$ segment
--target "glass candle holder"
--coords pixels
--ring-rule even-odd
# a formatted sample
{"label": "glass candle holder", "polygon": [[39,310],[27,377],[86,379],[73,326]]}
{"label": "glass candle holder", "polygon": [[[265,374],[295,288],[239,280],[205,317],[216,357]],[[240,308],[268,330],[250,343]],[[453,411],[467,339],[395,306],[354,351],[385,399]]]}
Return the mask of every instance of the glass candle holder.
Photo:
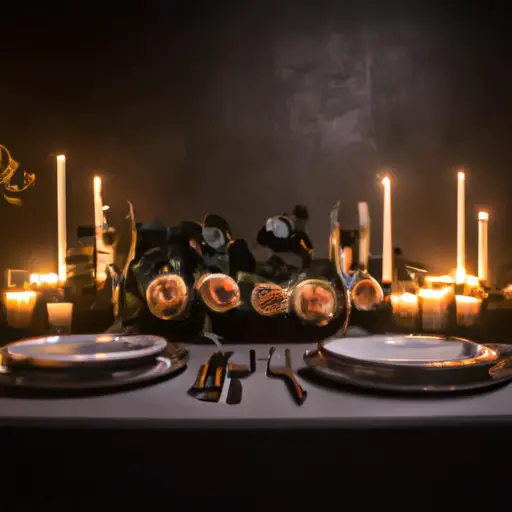
{"label": "glass candle holder", "polygon": [[73,308],[73,303],[69,302],[49,302],[47,304],[48,320],[52,331],[59,334],[67,334],[71,333]]}
{"label": "glass candle holder", "polygon": [[37,300],[37,293],[34,291],[13,291],[4,293],[4,302],[7,320],[9,327],[16,328],[29,328],[32,322],[33,313]]}
{"label": "glass candle holder", "polygon": [[481,299],[475,297],[458,295],[456,297],[456,305],[457,325],[460,327],[471,327],[476,323],[479,317],[482,301]]}
{"label": "glass candle holder", "polygon": [[413,331],[418,327],[419,308],[419,297],[415,294],[406,292],[399,295],[395,294],[390,296],[392,307],[394,324],[398,327],[409,329]]}

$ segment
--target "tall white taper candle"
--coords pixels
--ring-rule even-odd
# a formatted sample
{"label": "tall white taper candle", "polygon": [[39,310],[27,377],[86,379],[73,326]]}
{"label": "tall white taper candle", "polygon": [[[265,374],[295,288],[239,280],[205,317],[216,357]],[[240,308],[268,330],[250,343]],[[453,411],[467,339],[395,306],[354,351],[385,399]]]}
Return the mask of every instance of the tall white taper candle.
{"label": "tall white taper candle", "polygon": [[392,260],[393,260],[392,237],[392,217],[391,194],[391,182],[389,177],[384,177],[382,181],[384,192],[383,230],[383,240],[382,263],[382,284],[391,284],[393,277],[393,265]]}
{"label": "tall white taper candle", "polygon": [[66,217],[67,213],[66,204],[66,156],[61,154],[57,156],[57,209],[58,231],[58,271],[59,281],[63,284],[66,280],[67,275],[66,263],[67,241],[67,221]]}
{"label": "tall white taper candle", "polygon": [[93,182],[94,214],[96,253],[96,266],[95,273],[97,284],[103,283],[106,278],[106,270],[103,259],[105,259],[103,253],[105,248],[103,242],[104,218],[102,192],[102,180],[100,176],[95,176]]}
{"label": "tall white taper candle", "polygon": [[489,217],[488,212],[480,211],[478,215],[478,278],[485,283],[488,279],[488,221]]}
{"label": "tall white taper candle", "polygon": [[461,276],[465,275],[465,173],[459,170],[458,175],[457,198],[457,274]]}
{"label": "tall white taper candle", "polygon": [[359,201],[358,206],[360,236],[359,241],[359,265],[367,271],[368,268],[370,245],[370,220],[368,203]]}

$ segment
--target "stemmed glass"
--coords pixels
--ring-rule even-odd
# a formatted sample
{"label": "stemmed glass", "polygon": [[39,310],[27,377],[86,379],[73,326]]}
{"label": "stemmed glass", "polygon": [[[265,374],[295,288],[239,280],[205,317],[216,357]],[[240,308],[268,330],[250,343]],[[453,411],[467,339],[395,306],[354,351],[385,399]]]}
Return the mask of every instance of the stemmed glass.
{"label": "stemmed glass", "polygon": [[47,303],[47,307],[48,319],[50,327],[50,331],[55,334],[63,335],[71,333],[73,308],[73,303],[64,301],[64,299],[60,296],[55,296],[51,301]]}

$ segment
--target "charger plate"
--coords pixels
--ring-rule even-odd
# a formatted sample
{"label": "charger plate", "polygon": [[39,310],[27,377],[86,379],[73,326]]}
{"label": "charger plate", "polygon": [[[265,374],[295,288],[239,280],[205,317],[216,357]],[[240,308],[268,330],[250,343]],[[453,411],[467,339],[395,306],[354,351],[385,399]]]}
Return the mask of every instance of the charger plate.
{"label": "charger plate", "polygon": [[158,355],[163,353],[167,346],[167,341],[163,338],[157,336],[139,335],[127,336],[107,334],[93,334],[85,335],[48,336],[28,339],[9,344],[4,349],[4,364],[10,367],[21,367],[65,369],[84,369],[119,370],[134,368],[152,362]]}
{"label": "charger plate", "polygon": [[304,355],[304,362],[316,373],[327,379],[369,389],[421,393],[429,392],[433,393],[463,391],[485,388],[510,380],[512,376],[512,348],[504,345],[482,345],[465,339],[453,337],[414,335],[377,335],[365,337],[336,339],[324,341],[315,350],[307,351]]}
{"label": "charger plate", "polygon": [[0,352],[0,392],[2,387],[19,390],[55,392],[90,392],[109,391],[119,388],[123,388],[152,383],[158,380],[171,377],[181,372],[186,367],[188,360],[188,351],[181,345],[169,343],[164,353],[149,361],[145,361],[141,366],[123,370],[105,369],[98,367],[85,371],[77,370],[72,368],[58,369],[50,368],[9,366],[5,365],[5,349]]}

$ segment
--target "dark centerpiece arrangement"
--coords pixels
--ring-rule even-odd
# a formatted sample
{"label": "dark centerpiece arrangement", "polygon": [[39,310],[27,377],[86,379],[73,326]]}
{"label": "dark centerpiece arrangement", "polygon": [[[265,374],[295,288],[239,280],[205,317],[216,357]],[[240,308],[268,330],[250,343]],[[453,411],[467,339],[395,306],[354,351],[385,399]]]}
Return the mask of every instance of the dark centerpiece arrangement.
{"label": "dark centerpiece arrangement", "polygon": [[313,258],[313,247],[305,230],[307,211],[304,207],[296,207],[293,213],[270,217],[257,235],[258,250],[267,254],[258,262],[245,240],[235,238],[227,221],[218,215],[208,214],[202,223],[184,221],[174,227],[137,224],[130,205],[130,215],[132,239],[123,270],[111,267],[115,320],[110,332],[132,332],[158,334],[172,340],[185,341],[201,334],[206,326],[224,339],[238,341],[317,341],[347,330],[350,311],[349,294],[339,265],[340,237],[334,233],[340,226],[333,224],[331,238],[337,246],[331,248],[331,259],[317,259]]}

